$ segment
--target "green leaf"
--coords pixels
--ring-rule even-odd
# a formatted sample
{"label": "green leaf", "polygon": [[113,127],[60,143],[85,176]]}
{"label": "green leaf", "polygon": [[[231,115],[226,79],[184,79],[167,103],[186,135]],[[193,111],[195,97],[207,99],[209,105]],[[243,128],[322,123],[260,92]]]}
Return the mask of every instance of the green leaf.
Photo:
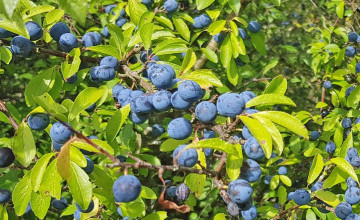
{"label": "green leaf", "polygon": [[24,20],[16,13],[15,13],[11,20],[5,20],[7,19],[0,20],[0,27],[5,29],[16,34],[23,36],[29,39],[30,37],[28,32],[25,26]]}
{"label": "green leaf", "polygon": [[303,137],[308,138],[308,132],[306,128],[301,122],[300,120],[284,112],[272,111],[264,111],[256,113],[251,115],[256,115],[261,117],[266,118],[277,124],[282,126],[299,135]]}
{"label": "green leaf", "polygon": [[251,133],[256,139],[264,151],[265,157],[269,159],[271,157],[272,149],[272,140],[270,134],[266,128],[265,128],[261,122],[256,119],[253,119],[247,116],[240,116],[240,120],[246,125]]}
{"label": "green leaf", "polygon": [[93,46],[86,48],[89,50],[96,52],[102,53],[106,55],[114,56],[115,57],[119,60],[121,59],[120,54],[120,53],[117,48],[111,45],[99,45],[97,46]]}
{"label": "green leaf", "polygon": [[231,43],[230,38],[228,35],[224,40],[222,44],[221,43],[220,52],[220,59],[222,64],[224,68],[227,68],[230,63],[232,56],[232,47]]}
{"label": "green leaf", "polygon": [[41,182],[46,170],[48,164],[50,160],[55,154],[56,153],[49,153],[44,155],[36,162],[36,163],[32,170],[31,175],[31,184],[34,192],[37,192],[39,189]]}
{"label": "green leaf", "polygon": [[255,33],[251,33],[251,32],[249,33],[253,44],[256,50],[258,50],[261,54],[266,55],[267,51],[266,50],[265,41],[265,37],[263,33],[261,32]]}
{"label": "green leaf", "polygon": [[150,214],[144,217],[143,220],[165,220],[168,216],[166,211],[158,211],[158,212]]}
{"label": "green leaf", "polygon": [[163,24],[172,30],[174,30],[174,27],[170,19],[167,18],[163,16],[156,16],[155,19],[162,24]]}
{"label": "green leaf", "polygon": [[186,41],[190,41],[190,32],[188,27],[186,23],[179,17],[177,17],[173,16],[173,22],[174,24],[176,29],[179,33]]}
{"label": "green leaf", "polygon": [[65,12],[61,9],[55,9],[51,11],[45,15],[44,23],[44,27],[45,26],[49,25],[58,21],[63,17],[64,13]]}
{"label": "green leaf", "polygon": [[227,78],[231,84],[235,86],[238,85],[240,77],[236,63],[234,59],[231,59],[230,63],[226,70],[227,76]]}
{"label": "green leaf", "polygon": [[0,55],[1,59],[4,63],[9,64],[12,59],[12,55],[11,51],[7,48],[3,47],[0,47]]}
{"label": "green leaf", "polygon": [[54,9],[55,9],[55,7],[50,5],[41,5],[34,7],[30,9],[28,14],[25,17],[25,18],[29,18],[36,15],[46,12],[48,12]]}
{"label": "green leaf", "polygon": [[194,193],[196,197],[200,197],[203,191],[206,178],[206,175],[202,174],[189,173],[185,178],[184,183],[190,188],[191,192],[193,192]]}
{"label": "green leaf", "polygon": [[183,79],[192,80],[196,82],[203,88],[207,88],[213,86],[222,87],[223,85],[219,79],[213,74],[211,70],[207,69],[200,69],[184,75],[181,75],[180,78]]}
{"label": "green leaf", "polygon": [[125,121],[129,114],[130,110],[130,105],[126,105],[119,110],[115,112],[115,113],[111,118],[108,123],[106,127],[106,137],[108,142],[112,142],[113,141],[120,130]]}
{"label": "green leaf", "polygon": [[0,206],[0,219],[7,220],[8,220],[8,213],[5,205],[1,205],[3,206]]}
{"label": "green leaf", "polygon": [[338,157],[336,158],[332,158],[330,161],[335,164],[341,169],[349,174],[352,178],[358,182],[358,178],[355,172],[353,167],[343,158]]}
{"label": "green leaf", "polygon": [[285,187],[284,186],[280,186],[278,190],[278,194],[279,202],[281,205],[285,204],[285,203],[287,200],[287,191]]}
{"label": "green leaf", "polygon": [[235,180],[239,178],[240,173],[240,169],[242,165],[243,159],[242,157],[240,158],[231,154],[230,154],[228,155],[227,156],[226,167],[226,171],[228,175],[231,180]]}
{"label": "green leaf", "polygon": [[57,158],[57,170],[61,177],[65,179],[65,180],[69,180],[71,178],[70,159],[70,145],[69,141],[62,146]]}
{"label": "green leaf", "polygon": [[153,23],[149,23],[144,25],[143,25],[141,29],[140,30],[140,35],[144,45],[145,49],[149,49],[151,45],[152,36],[154,27],[154,25]]}
{"label": "green leaf", "polygon": [[348,177],[349,176],[346,171],[343,170],[339,167],[335,167],[328,178],[325,181],[323,185],[323,189],[325,189],[330,188],[339,183],[345,182]]}
{"label": "green leaf", "polygon": [[[63,74],[63,78],[67,80],[67,79],[75,74],[79,69],[81,63],[80,54],[80,49],[78,48],[74,48],[67,56],[65,61],[61,64],[61,73]],[[72,60],[71,64],[67,61]],[[70,58],[71,56],[71,60]]]}
{"label": "green leaf", "polygon": [[85,157],[84,156],[82,152],[75,147],[71,146],[70,149],[70,160],[74,162],[81,167],[85,167],[87,166],[87,162]]}
{"label": "green leaf", "polygon": [[230,34],[231,43],[233,47],[238,53],[242,55],[246,55],[246,50],[243,40],[240,36],[235,36],[235,34],[233,33]]}
{"label": "green leaf", "polygon": [[228,3],[231,9],[236,13],[238,13],[240,11],[241,5],[241,1],[235,0],[228,0]]}
{"label": "green leaf", "polygon": [[327,191],[326,191],[319,190],[314,192],[315,196],[326,203],[334,207],[336,207],[340,202],[340,201],[336,195],[331,192]]}
{"label": "green leaf", "polygon": [[108,24],[109,34],[110,32],[112,42],[115,42],[111,44],[118,49],[116,50],[119,51],[120,55],[118,56],[122,57],[122,52],[125,45],[123,45],[124,39],[124,37],[121,28],[113,24]]}
{"label": "green leaf", "polygon": [[315,214],[311,209],[307,209],[306,214],[306,219],[309,220],[316,220],[317,219]]}
{"label": "green leaf", "polygon": [[13,16],[13,13],[19,1],[20,0],[0,0],[0,13],[2,14],[6,14],[8,18]]}
{"label": "green leaf", "polygon": [[157,196],[153,190],[145,186],[142,186],[141,189],[140,197],[142,198],[149,199],[157,199]]}
{"label": "green leaf", "polygon": [[160,147],[160,151],[165,152],[173,151],[176,148],[181,145],[188,143],[190,139],[189,138],[184,140],[178,140],[170,138],[168,139],[165,140],[165,141],[161,143]]}
{"label": "green leaf", "polygon": [[57,159],[54,159],[47,168],[44,175],[43,176],[41,184],[39,190],[41,195],[46,196],[51,196],[57,198],[55,199],[60,199],[61,195],[61,190],[62,186],[61,183],[62,179],[60,175],[57,170]]}
{"label": "green leaf", "polygon": [[156,55],[166,55],[170,54],[186,52],[188,49],[185,44],[169,44],[171,45],[167,45],[158,50],[157,49]]}
{"label": "green leaf", "polygon": [[279,184],[279,175],[275,175],[271,178],[270,183],[270,189],[272,190],[276,189]]}
{"label": "green leaf", "polygon": [[79,95],[77,96],[71,109],[69,115],[69,121],[71,121],[79,115],[80,113],[93,104],[104,95],[105,92],[107,92],[107,88],[105,85],[98,88],[90,87],[89,87],[81,91]]}
{"label": "green leaf", "polygon": [[71,178],[67,181],[69,188],[70,191],[74,200],[84,209],[85,209],[89,206],[92,196],[92,186],[88,176],[83,169],[73,162],[71,162]]}
{"label": "green leaf", "polygon": [[263,74],[266,74],[269,70],[273,68],[278,64],[279,60],[278,58],[274,59],[273,59],[264,67]]}
{"label": "green leaf", "polygon": [[24,123],[21,123],[17,131],[16,132],[14,137],[12,149],[16,158],[16,160],[20,162],[22,165],[26,167],[30,165],[32,161],[35,156],[36,152],[35,142],[31,131],[27,124],[23,122]]}
{"label": "green leaf", "polygon": [[31,205],[31,208],[34,214],[40,219],[44,219],[50,206],[51,198],[52,197],[47,196],[43,196],[35,192],[32,192],[30,201]]}
{"label": "green leaf", "polygon": [[292,183],[291,179],[287,176],[285,175],[279,175],[280,179],[282,183],[289,187],[291,187]]}
{"label": "green leaf", "polygon": [[[71,145],[80,149],[82,149],[87,151],[96,153],[100,153],[100,151],[95,148],[91,145],[87,143],[84,141],[75,141],[71,143]],[[93,142],[96,139],[92,139]]]}
{"label": "green leaf", "polygon": [[308,186],[309,185],[314,181],[316,180],[316,179],[321,173],[323,169],[324,165],[323,157],[319,154],[317,154],[314,158],[310,169],[307,181]]}
{"label": "green leaf", "polygon": [[32,78],[28,84],[25,89],[25,99],[28,106],[34,106],[36,103],[34,97],[42,95],[46,92],[50,91],[50,89],[54,86],[56,75],[56,74],[60,74],[59,73],[55,68],[51,68],[40,72],[39,74]]}
{"label": "green leaf", "polygon": [[360,101],[360,86],[357,86],[350,94],[347,99],[347,105],[352,108],[356,108],[356,107]]}
{"label": "green leaf", "polygon": [[59,5],[64,9],[66,13],[67,13],[75,19],[81,26],[85,26],[86,19],[88,10],[87,5],[87,1],[82,1],[64,0],[58,0]]}
{"label": "green leaf", "polygon": [[353,147],[353,137],[352,130],[348,135],[345,140],[341,146],[340,152],[339,156],[343,158],[345,158],[347,154],[347,150],[351,147]]}
{"label": "green leaf", "polygon": [[338,16],[338,17],[342,19],[344,15],[344,5],[345,5],[344,1],[341,1],[336,7],[336,13]]}
{"label": "green leaf", "polygon": [[196,0],[196,5],[198,10],[201,10],[206,8],[212,4],[215,0]]}
{"label": "green leaf", "polygon": [[222,140],[218,138],[209,138],[211,139],[207,139],[201,140],[195,143],[191,143],[185,148],[210,148],[218,150],[231,154],[240,158],[242,158],[242,153],[241,146],[240,144],[236,144],[234,145]]}
{"label": "green leaf", "polygon": [[208,27],[207,31],[212,35],[214,35],[221,32],[225,26],[226,22],[226,20],[219,20],[214,22]]}
{"label": "green leaf", "polygon": [[196,61],[196,54],[191,50],[193,49],[188,49],[186,53],[183,61],[182,64],[180,71],[180,73],[185,72],[186,72],[191,69],[194,65]]}
{"label": "green leaf", "polygon": [[283,138],[282,138],[281,134],[276,126],[268,119],[255,115],[250,115],[254,118],[260,121],[260,122],[267,130],[271,136],[273,143],[274,147],[276,150],[278,154],[279,157],[282,153],[284,146]]}
{"label": "green leaf", "polygon": [[208,59],[212,62],[214,63],[218,63],[218,57],[214,51],[210,49],[206,48],[202,48],[202,51],[206,57]]}
{"label": "green leaf", "polygon": [[112,155],[114,154],[114,150],[113,149],[107,142],[101,140],[95,139],[90,140],[99,146],[103,149],[105,150]]}
{"label": "green leaf", "polygon": [[31,172],[27,172],[23,177],[18,183],[15,187],[15,188],[12,194],[12,199],[14,206],[14,207],[16,214],[20,216],[23,215],[28,205],[32,192],[31,182],[30,178]]}
{"label": "green leaf", "polygon": [[131,21],[134,22],[135,25],[138,25],[141,17],[144,13],[148,11],[146,6],[137,2],[136,0],[129,0],[128,3],[129,10],[130,14]]}
{"label": "green leaf", "polygon": [[256,97],[252,99],[248,102],[246,103],[246,107],[250,107],[260,105],[273,105],[280,104],[293,106],[295,107],[296,105],[291,99],[285,96],[277,94],[265,94]]}
{"label": "green leaf", "polygon": [[227,216],[226,214],[222,213],[217,213],[214,218],[214,220],[225,220]]}

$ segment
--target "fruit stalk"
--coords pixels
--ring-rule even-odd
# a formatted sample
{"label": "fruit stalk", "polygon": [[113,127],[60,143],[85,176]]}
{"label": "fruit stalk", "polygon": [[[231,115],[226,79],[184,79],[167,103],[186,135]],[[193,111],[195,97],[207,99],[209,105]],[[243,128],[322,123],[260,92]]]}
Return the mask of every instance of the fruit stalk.
{"label": "fruit stalk", "polygon": [[8,118],[11,124],[16,131],[18,129],[18,125],[14,118],[13,118],[11,114],[2,100],[0,100],[0,111],[4,113]]}

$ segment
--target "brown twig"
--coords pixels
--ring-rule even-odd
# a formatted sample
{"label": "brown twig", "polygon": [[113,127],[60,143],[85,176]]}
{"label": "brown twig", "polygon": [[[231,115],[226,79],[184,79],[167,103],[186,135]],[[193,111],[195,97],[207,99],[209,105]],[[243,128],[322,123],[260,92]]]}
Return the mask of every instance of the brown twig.
{"label": "brown twig", "polygon": [[[39,52],[49,54],[54,56],[66,58],[68,55],[67,53],[53,50],[44,48],[38,48]],[[80,56],[80,59],[85,62],[92,63],[99,63],[99,59],[97,58],[90,57],[84,56]]]}
{"label": "brown twig", "polygon": [[272,219],[272,220],[276,220],[280,218],[284,215],[285,215],[290,212],[300,207],[298,206],[300,205],[296,205],[288,209],[281,212],[273,218]]}
{"label": "brown twig", "polygon": [[135,71],[135,72],[130,69],[130,67],[124,64],[125,65],[121,65],[121,68],[123,72],[123,74],[118,75],[121,77],[125,77],[130,78],[134,81],[138,81],[141,87],[142,87],[148,92],[153,92],[153,88],[151,83],[145,81],[139,74],[143,72],[145,69],[145,67],[143,67],[139,70]]}
{"label": "brown twig", "polygon": [[0,102],[0,111],[4,113],[8,118],[11,124],[15,130],[17,130],[19,126],[18,125],[17,123],[7,108],[5,104],[1,99]]}
{"label": "brown twig", "polygon": [[191,173],[204,174],[210,177],[214,177],[217,175],[217,171],[213,170],[205,169],[196,169],[188,167],[177,166],[171,165],[154,165],[142,160],[139,158],[132,155],[128,153],[128,156],[136,162],[134,163],[126,163],[116,162],[112,164],[107,164],[106,166],[110,168],[120,167],[126,169],[132,168],[133,169],[145,168],[147,169],[159,171],[160,170],[167,170],[173,172],[181,171],[187,173]]}

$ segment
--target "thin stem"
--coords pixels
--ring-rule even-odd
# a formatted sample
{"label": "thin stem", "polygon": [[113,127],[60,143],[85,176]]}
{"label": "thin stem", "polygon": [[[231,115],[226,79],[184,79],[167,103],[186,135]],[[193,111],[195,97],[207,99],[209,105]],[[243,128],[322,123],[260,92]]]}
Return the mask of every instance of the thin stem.
{"label": "thin stem", "polygon": [[13,118],[11,114],[7,108],[5,104],[1,99],[0,102],[0,111],[4,113],[8,118],[11,124],[15,130],[17,130],[19,126],[18,125],[14,118]]}

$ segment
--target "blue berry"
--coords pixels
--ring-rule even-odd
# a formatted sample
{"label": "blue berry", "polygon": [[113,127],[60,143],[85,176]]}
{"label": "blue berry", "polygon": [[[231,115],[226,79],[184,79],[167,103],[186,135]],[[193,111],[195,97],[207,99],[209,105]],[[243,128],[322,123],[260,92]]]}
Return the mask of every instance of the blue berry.
{"label": "blue berry", "polygon": [[105,26],[102,31],[102,35],[105,37],[108,37],[109,35],[109,31],[107,26]]}
{"label": "blue berry", "polygon": [[226,36],[226,34],[221,32],[222,33],[219,33],[213,36],[214,41],[218,43],[222,43]]}
{"label": "blue berry", "polygon": [[238,28],[239,35],[243,40],[246,39],[247,35],[245,30],[241,28]]}
{"label": "blue berry", "polygon": [[116,98],[116,100],[120,92],[124,89],[125,89],[125,87],[121,85],[117,84],[112,88],[112,96]]}
{"label": "blue berry", "polygon": [[66,33],[70,33],[70,29],[69,28],[65,23],[59,22],[57,23],[50,28],[50,35],[55,41],[59,41],[61,36]]}
{"label": "blue berry", "polygon": [[127,21],[127,19],[125,18],[119,17],[121,18],[117,19],[115,24],[119,27],[121,28]]}
{"label": "blue berry", "polygon": [[55,209],[59,210],[63,210],[67,207],[68,203],[66,199],[63,197],[61,197],[60,200],[55,199],[52,201],[52,205]]}
{"label": "blue berry", "polygon": [[192,102],[188,102],[186,101],[181,98],[178,91],[177,91],[173,93],[171,97],[171,103],[174,108],[181,110],[187,110],[192,106]]}
{"label": "blue berry", "polygon": [[346,48],[345,55],[349,57],[354,57],[356,52],[355,48],[351,46],[349,46]]}
{"label": "blue berry", "polygon": [[346,218],[345,220],[360,220],[360,215],[352,213],[353,214],[349,214]]}
{"label": "blue berry", "polygon": [[257,215],[257,210],[255,206],[252,206],[249,210],[241,211],[241,215],[244,219],[245,220],[251,220],[256,219]]}
{"label": "blue berry", "polygon": [[240,213],[240,212],[239,208],[237,204],[231,201],[227,204],[227,211],[228,211],[230,215],[235,217],[239,215]]}
{"label": "blue berry", "polygon": [[115,202],[130,202],[136,200],[140,194],[141,190],[141,184],[139,180],[134,176],[130,175],[123,175],[125,176],[121,176],[114,182],[113,187],[113,193],[115,198]]}
{"label": "blue berry", "polygon": [[94,203],[92,199],[89,205],[86,209],[84,209],[77,203],[75,203],[75,205],[78,211],[80,211],[82,213],[90,213],[94,208]]}
{"label": "blue berry", "polygon": [[345,198],[346,202],[347,202],[351,205],[352,205],[356,204],[360,202],[360,189],[356,187],[348,187],[348,188],[345,193]]}
{"label": "blue berry", "polygon": [[346,219],[347,216],[351,214],[352,214],[352,207],[349,203],[345,202],[342,202],[336,206],[335,211],[336,216],[341,219]]}
{"label": "blue berry", "polygon": [[260,165],[255,161],[251,159],[246,159],[241,168],[240,177],[241,178],[249,182],[255,182],[259,180],[260,178],[262,173]]}
{"label": "blue berry", "polygon": [[85,156],[86,161],[87,163],[86,167],[83,168],[86,173],[89,174],[93,172],[94,168],[94,164],[93,162],[89,157]]}
{"label": "blue berry", "polygon": [[355,69],[356,73],[360,73],[360,62],[358,62],[355,67]]}
{"label": "blue berry", "polygon": [[101,35],[99,33],[95,32],[89,32],[85,34],[82,38],[82,43],[85,47],[89,47],[99,45],[101,44]]}
{"label": "blue berry", "polygon": [[38,131],[45,130],[43,129],[47,128],[50,123],[50,120],[48,115],[43,113],[35,113],[37,114],[33,114],[28,117],[28,124],[31,129]]}
{"label": "blue berry", "polygon": [[347,89],[345,93],[347,97],[348,96],[352,93],[351,92],[356,88],[353,86],[352,86],[348,88]]}
{"label": "blue berry", "polygon": [[344,118],[342,122],[342,127],[345,129],[347,129],[351,127],[352,123],[351,119],[349,118]]}
{"label": "blue berry", "polygon": [[190,137],[190,136],[192,132],[192,126],[190,121],[182,117],[180,117],[173,120],[168,124],[167,131],[170,137],[171,137],[178,140],[182,140],[187,138]]}
{"label": "blue berry", "polygon": [[148,72],[148,75],[152,83],[159,89],[167,89],[171,87],[172,86],[172,82],[175,76],[175,71],[167,65],[164,65],[154,64],[152,65],[151,65],[147,72]]}
{"label": "blue berry", "polygon": [[180,202],[182,202],[186,201],[190,193],[190,189],[189,188],[186,184],[183,183],[179,185],[176,189],[176,194],[177,200]]}
{"label": "blue berry", "polygon": [[215,138],[215,132],[210,130],[209,131],[206,129],[204,129],[203,138],[204,139]]}
{"label": "blue berry", "polygon": [[325,89],[330,89],[332,87],[332,83],[329,81],[324,81],[323,86]]}
{"label": "blue berry", "polygon": [[307,204],[310,200],[310,194],[307,190],[303,189],[297,189],[294,193],[294,195],[293,199],[297,205],[303,205]]}
{"label": "blue berry", "polygon": [[176,186],[172,186],[168,188],[167,188],[165,192],[167,194],[165,195],[172,199],[176,198],[176,191],[177,187]]}
{"label": "blue berry", "polygon": [[31,51],[33,47],[31,41],[26,38],[22,36],[17,36],[13,38],[10,43],[11,49],[14,54],[17,54],[27,56]]}
{"label": "blue berry", "polygon": [[75,35],[70,33],[64,33],[66,34],[62,34],[59,40],[60,48],[61,46],[62,51],[66,52],[70,52],[73,49],[77,47],[78,47],[78,41]]}
{"label": "blue berry", "polygon": [[245,139],[249,139],[249,138],[253,137],[253,136],[249,130],[246,125],[244,125],[242,131],[242,135]]}
{"label": "blue berry", "polygon": [[105,8],[105,13],[110,14],[110,13],[112,10],[112,9],[116,7],[116,4],[111,4],[113,5],[107,5]]}
{"label": "blue berry", "polygon": [[78,78],[77,75],[78,74],[75,74],[71,76],[65,80],[65,79],[63,80],[70,84],[72,84],[76,83]]}
{"label": "blue berry", "polygon": [[265,156],[262,148],[258,142],[254,137],[252,137],[248,139],[245,144],[244,147],[245,154],[250,158],[253,159],[260,159],[264,157]]}
{"label": "blue berry", "polygon": [[11,192],[8,190],[4,189],[0,189],[0,204],[3,204],[10,201],[11,199]]}
{"label": "blue berry", "polygon": [[358,185],[356,181],[351,177],[348,177],[347,181],[346,182],[348,188],[353,187],[358,187]]}
{"label": "blue berry", "polygon": [[214,151],[214,149],[210,148],[204,148],[203,151],[205,156],[208,157],[212,155]]}
{"label": "blue berry", "polygon": [[157,137],[161,136],[165,131],[165,129],[162,125],[158,124],[156,124],[152,126],[152,136]]}
{"label": "blue berry", "polygon": [[293,200],[294,196],[294,192],[290,192],[287,197],[287,199],[288,201]]}
{"label": "blue berry", "polygon": [[312,140],[316,140],[319,139],[320,135],[321,134],[317,131],[312,131],[310,135],[310,137]]}
{"label": "blue berry", "polygon": [[240,96],[244,99],[245,104],[246,103],[252,99],[256,97],[256,96],[253,92],[249,91],[245,91],[241,93],[240,92]]}
{"label": "blue berry", "polygon": [[[50,135],[51,137],[55,142],[63,144],[70,139],[70,138],[73,134],[73,132],[66,127],[66,126],[59,122],[55,122],[52,126],[50,130]],[[69,124],[66,125],[70,126]]]}
{"label": "blue berry", "polygon": [[178,3],[174,0],[166,0],[163,6],[166,11],[169,12],[173,12],[177,11],[178,7]]}
{"label": "blue berry", "polygon": [[227,117],[235,118],[236,116],[241,114],[244,110],[245,108],[245,104],[244,100],[240,94],[234,93],[226,93],[221,95],[220,95],[216,103],[217,109],[220,115]]}
{"label": "blue berry", "polygon": [[257,33],[259,32],[261,28],[260,24],[256,21],[251,21],[248,26],[248,30],[253,33]]}
{"label": "blue berry", "polygon": [[142,0],[142,2],[144,5],[151,6],[149,5],[153,4],[153,0]]}
{"label": "blue berry", "polygon": [[[182,154],[178,157],[177,161],[180,166],[191,167],[192,167],[196,164],[197,164],[198,159],[198,155],[196,149],[194,148],[190,148],[181,153]],[[183,150],[187,145],[181,145],[175,149],[173,153],[173,158],[175,159],[179,153],[179,152]]]}
{"label": "blue berry", "polygon": [[322,182],[316,182],[311,188],[311,192],[322,190],[323,186],[324,183]]}
{"label": "blue berry", "polygon": [[286,175],[287,173],[287,168],[285,166],[281,166],[280,168],[279,166],[278,173],[280,175]]}
{"label": "blue berry", "polygon": [[128,89],[122,89],[119,93],[117,97],[118,102],[123,106],[125,106],[126,102],[128,102],[130,95],[132,92],[132,90]]}
{"label": "blue berry", "polygon": [[58,143],[54,141],[52,141],[54,150],[59,152],[61,149],[61,147],[64,145],[62,143]]}
{"label": "blue berry", "polygon": [[39,40],[42,36],[43,35],[43,31],[40,25],[37,23],[33,21],[29,21],[25,23],[25,27],[29,33],[30,37],[30,40],[33,41]]}
{"label": "blue berry", "polygon": [[250,200],[251,196],[252,196],[253,190],[251,186],[248,181],[242,179],[238,179],[229,183],[227,191],[230,200],[238,204],[242,204],[245,203]]}
{"label": "blue berry", "polygon": [[195,110],[195,114],[198,119],[203,123],[212,123],[215,119],[217,115],[217,112],[216,105],[211,102],[207,101],[202,101],[196,106]]}
{"label": "blue berry", "polygon": [[97,66],[93,67],[90,71],[90,79],[95,82],[100,82],[109,81],[115,78],[115,70],[113,67],[104,65],[100,65],[102,66]]}
{"label": "blue berry", "polygon": [[[16,36],[15,35],[15,34],[3,28],[0,28],[0,39],[12,37]],[[0,20],[2,20],[1,18]]]}
{"label": "blue berry", "polygon": [[185,101],[190,102],[194,102],[200,99],[204,94],[204,93],[199,84],[194,81],[190,80],[186,80],[186,81],[181,82],[178,88],[179,96]]}
{"label": "blue berry", "polygon": [[144,113],[148,113],[152,111],[153,111],[154,107],[152,103],[149,101],[149,97],[151,96],[143,95],[138,96],[140,97],[133,98],[131,102],[130,103],[130,107],[133,112],[138,114],[138,113],[142,114]]}
{"label": "blue berry", "polygon": [[349,32],[348,34],[348,38],[349,42],[356,42],[358,38],[358,37],[357,33],[353,32]]}
{"label": "blue berry", "polygon": [[152,102],[153,100],[153,105],[155,108],[156,109],[160,111],[166,111],[170,109],[171,107],[171,98],[172,94],[168,91],[164,90],[160,91],[158,91],[153,97]]}
{"label": "blue berry", "polygon": [[130,115],[130,120],[135,124],[141,124],[143,123],[148,119],[149,115],[147,113],[143,114],[137,114],[133,112],[131,112]]}
{"label": "blue berry", "polygon": [[266,185],[269,185],[271,180],[273,176],[272,176],[269,175],[265,177],[264,182]]}
{"label": "blue berry", "polygon": [[327,142],[325,146],[325,151],[330,154],[333,154],[335,152],[336,146],[334,142],[330,141],[331,142]]}

